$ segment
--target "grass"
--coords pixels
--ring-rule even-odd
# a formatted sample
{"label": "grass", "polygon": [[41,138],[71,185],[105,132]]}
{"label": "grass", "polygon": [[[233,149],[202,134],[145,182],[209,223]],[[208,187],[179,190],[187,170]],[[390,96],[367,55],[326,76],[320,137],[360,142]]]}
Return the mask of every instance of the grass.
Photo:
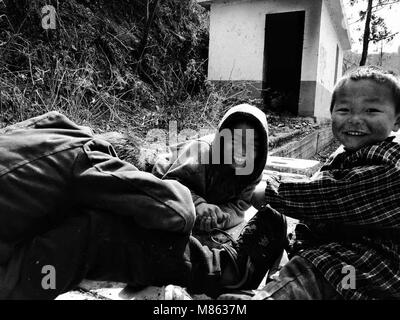
{"label": "grass", "polygon": [[[249,101],[249,93],[243,84],[228,83],[217,87],[206,80],[208,51],[208,14],[193,0],[165,0],[160,2],[154,12],[154,20],[149,20],[156,0],[73,0],[67,1],[45,0],[0,0],[0,127],[4,127],[53,110],[61,112],[77,123],[92,127],[99,135],[112,131],[122,132],[124,136],[112,135],[107,137],[117,144],[128,158],[133,151],[132,161],[136,160],[138,145],[145,143],[148,131],[155,128],[168,129],[169,121],[177,121],[179,131],[185,128],[197,131],[203,128],[214,129],[225,111],[236,104]],[[56,13],[56,30],[44,30],[41,26],[41,8],[45,5],[54,5]],[[123,150],[127,143],[130,147],[129,152]]]}
{"label": "grass", "polygon": [[[5,126],[51,110],[60,111],[78,123],[87,124],[100,131],[120,130],[131,131],[143,136],[150,128],[167,128],[169,120],[177,120],[180,128],[198,129],[205,126],[215,126],[223,113],[231,106],[248,98],[246,90],[231,83],[217,88],[206,81],[208,33],[208,14],[193,0],[168,0],[160,2],[149,30],[145,50],[141,46],[148,23],[147,17],[153,1],[124,1],[110,0],[84,1],[0,0],[0,125]],[[54,4],[57,12],[57,30],[42,30],[40,11],[44,4]]]}

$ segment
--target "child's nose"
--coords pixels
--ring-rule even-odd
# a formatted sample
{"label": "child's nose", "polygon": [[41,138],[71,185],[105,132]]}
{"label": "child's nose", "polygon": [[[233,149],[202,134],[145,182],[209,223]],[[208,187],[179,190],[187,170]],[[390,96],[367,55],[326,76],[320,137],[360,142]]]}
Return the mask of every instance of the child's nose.
{"label": "child's nose", "polygon": [[359,123],[363,121],[362,116],[358,113],[351,113],[348,119],[348,122],[354,124]]}

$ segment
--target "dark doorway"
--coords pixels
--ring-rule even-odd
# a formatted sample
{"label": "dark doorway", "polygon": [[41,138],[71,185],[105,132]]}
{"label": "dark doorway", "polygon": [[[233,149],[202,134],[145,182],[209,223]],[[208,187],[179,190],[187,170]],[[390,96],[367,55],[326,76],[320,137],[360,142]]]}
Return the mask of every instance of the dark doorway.
{"label": "dark doorway", "polygon": [[339,47],[337,44],[336,50],[336,54],[335,67],[334,82],[333,84],[335,85],[337,81],[338,76],[339,60]]}
{"label": "dark doorway", "polygon": [[[266,15],[265,41],[264,56],[264,77],[263,81],[264,101],[268,107],[274,99],[275,106],[297,115],[298,110],[301,75],[305,15],[305,11],[298,11],[285,13],[269,14]],[[275,105],[278,99],[279,105]]]}

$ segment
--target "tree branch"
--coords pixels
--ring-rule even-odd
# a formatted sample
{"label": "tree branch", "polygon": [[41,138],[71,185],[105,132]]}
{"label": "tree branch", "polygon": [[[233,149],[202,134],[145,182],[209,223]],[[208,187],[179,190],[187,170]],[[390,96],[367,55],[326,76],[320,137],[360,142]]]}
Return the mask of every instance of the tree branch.
{"label": "tree branch", "polygon": [[[374,5],[376,6],[372,6],[371,11],[372,9],[372,13],[375,13],[383,9],[384,9],[385,6],[394,4],[399,3],[400,3],[400,0],[395,0],[390,2]],[[364,20],[365,16],[363,17],[361,17],[355,21],[354,22],[350,22],[349,25],[351,25],[361,21]],[[379,9],[376,9],[377,8]]]}
{"label": "tree branch", "polygon": [[370,38],[370,34],[371,32],[370,27],[372,15],[372,10],[373,0],[368,0],[368,5],[366,13],[366,17],[364,33],[363,38],[363,49],[361,58],[360,62],[360,66],[364,66],[366,63],[367,58],[368,54],[368,49]]}

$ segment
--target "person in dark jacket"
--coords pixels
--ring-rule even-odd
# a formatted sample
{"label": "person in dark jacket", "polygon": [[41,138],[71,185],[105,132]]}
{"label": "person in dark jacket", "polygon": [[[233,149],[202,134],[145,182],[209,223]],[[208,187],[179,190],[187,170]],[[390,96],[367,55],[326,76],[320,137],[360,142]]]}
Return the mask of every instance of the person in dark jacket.
{"label": "person in dark jacket", "polygon": [[153,168],[153,174],[162,179],[176,179],[190,189],[192,197],[196,210],[196,227],[201,230],[208,231],[214,228],[228,229],[237,225],[244,220],[244,212],[250,208],[250,201],[256,186],[261,180],[262,174],[266,164],[268,145],[268,134],[266,117],[264,112],[257,108],[248,104],[243,104],[231,108],[224,116],[220,122],[217,133],[186,142],[170,147],[170,152],[159,156]]}
{"label": "person in dark jacket", "polygon": [[89,129],[77,125],[58,112],[50,112],[31,120],[28,128],[13,130],[0,136],[0,299],[33,299],[52,298],[72,288],[84,278],[102,280],[122,281],[136,285],[156,284],[174,281],[182,282],[190,268],[190,262],[185,258],[187,242],[195,221],[195,212],[190,190],[175,180],[162,180],[149,173],[141,172],[132,165],[119,159],[110,144],[93,136]]}

